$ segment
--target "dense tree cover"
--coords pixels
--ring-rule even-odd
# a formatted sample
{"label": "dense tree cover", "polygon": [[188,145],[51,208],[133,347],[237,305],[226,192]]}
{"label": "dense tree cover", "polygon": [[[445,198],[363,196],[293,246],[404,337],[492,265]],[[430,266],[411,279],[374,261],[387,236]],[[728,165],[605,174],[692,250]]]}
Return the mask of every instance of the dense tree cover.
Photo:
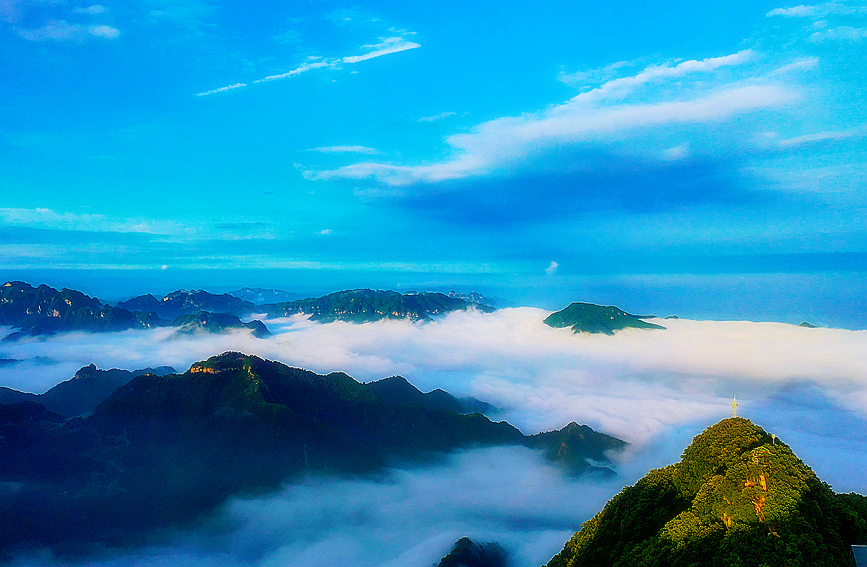
{"label": "dense tree cover", "polygon": [[664,329],[664,327],[644,321],[640,318],[629,314],[613,306],[602,306],[593,304],[576,302],[560,311],[553,313],[544,320],[545,324],[556,328],[571,327],[574,333],[585,333],[613,335],[615,331],[627,328],[652,329]]}
{"label": "dense tree cover", "polygon": [[288,316],[301,313],[309,315],[312,320],[324,322],[343,321],[358,323],[363,323],[387,319],[430,320],[431,316],[445,314],[452,311],[475,309],[487,312],[493,311],[492,308],[440,293],[409,293],[403,294],[392,291],[360,289],[336,292],[322,297],[305,299],[262,306],[272,316]]}
{"label": "dense tree cover", "polygon": [[[381,400],[371,388],[343,373],[319,374],[251,356],[230,352],[195,364],[185,373],[160,376],[148,374],[133,378],[97,406],[90,417],[64,420],[36,404],[0,406],[0,487],[17,487],[0,498],[0,553],[46,545],[55,551],[76,553],[75,546],[132,544],[161,527],[191,520],[235,494],[271,490],[304,474],[375,474],[393,460],[422,460],[455,448],[482,445],[521,445],[546,448],[547,436],[527,437],[507,422],[493,422],[481,414],[466,414],[409,403],[397,403]],[[584,448],[575,435],[589,441],[587,456],[597,460],[596,446],[622,442],[576,425],[554,442],[567,444],[576,461]],[[600,470],[585,461],[586,471]]]}
{"label": "dense tree cover", "polygon": [[792,567],[849,566],[852,560],[850,544],[862,542],[867,534],[867,498],[856,494],[837,495],[794,455],[790,448],[744,418],[723,419],[695,438],[678,463],[652,472],[616,496],[569,541],[561,552],[549,562],[548,567],[706,566],[735,567]]}
{"label": "dense tree cover", "polygon": [[541,448],[549,460],[557,463],[568,472],[574,474],[581,474],[592,471],[608,476],[613,476],[613,471],[607,468],[590,466],[589,460],[601,463],[609,463],[609,452],[615,452],[623,450],[627,445],[624,441],[596,431],[586,425],[582,425],[572,422],[560,430],[540,433],[526,438],[525,445],[535,448]]}

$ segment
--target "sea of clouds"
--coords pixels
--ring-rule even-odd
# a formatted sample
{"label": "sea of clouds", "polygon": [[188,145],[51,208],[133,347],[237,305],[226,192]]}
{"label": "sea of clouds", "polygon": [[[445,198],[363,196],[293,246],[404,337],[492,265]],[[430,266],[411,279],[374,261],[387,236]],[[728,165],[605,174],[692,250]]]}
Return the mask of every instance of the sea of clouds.
{"label": "sea of clouds", "polygon": [[609,498],[652,468],[676,461],[690,438],[729,414],[732,395],[738,396],[739,414],[776,433],[836,491],[867,491],[867,331],[801,327],[776,323],[651,320],[668,328],[660,331],[624,330],[613,336],[574,334],[568,329],[552,329],[542,322],[549,312],[533,308],[513,308],[487,314],[476,311],[452,313],[434,322],[384,321],[359,325],[344,323],[319,324],[301,316],[266,321],[274,336],[259,340],[245,331],[223,334],[178,335],[172,328],[104,334],[74,333],[2,344],[0,357],[25,360],[0,368],[0,385],[33,392],[44,391],[86,364],[131,369],[168,364],[183,372],[194,362],[231,349],[321,372],[344,371],[362,382],[399,374],[424,391],[439,387],[456,395],[473,395],[500,408],[494,419],[506,419],[528,434],[559,428],[574,420],[631,442],[631,448],[619,458],[617,480],[605,482],[568,478],[527,450],[498,448],[458,453],[432,467],[393,470],[380,479],[317,479],[290,486],[275,495],[231,502],[196,530],[180,533],[166,545],[99,560],[106,565],[430,565],[447,552],[453,542],[463,535],[501,542],[513,555],[516,565],[539,565],[558,551],[569,536]]}

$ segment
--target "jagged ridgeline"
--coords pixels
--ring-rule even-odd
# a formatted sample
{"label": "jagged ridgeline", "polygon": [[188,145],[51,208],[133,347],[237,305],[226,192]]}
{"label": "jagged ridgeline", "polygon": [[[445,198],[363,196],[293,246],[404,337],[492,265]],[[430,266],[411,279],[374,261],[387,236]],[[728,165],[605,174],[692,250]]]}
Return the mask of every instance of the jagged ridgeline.
{"label": "jagged ridgeline", "polygon": [[854,494],[836,494],[784,444],[748,420],[735,417],[721,421],[700,434],[684,452],[679,463],[651,471],[635,485],[624,489],[579,530],[547,567],[663,567],[696,566],[743,567],[843,567],[852,565],[851,544],[864,543],[867,536],[867,498]]}
{"label": "jagged ridgeline", "polygon": [[339,320],[356,323],[363,323],[387,319],[403,319],[429,321],[431,316],[442,315],[452,311],[475,309],[485,312],[493,312],[493,308],[440,293],[427,292],[402,294],[394,291],[363,289],[336,292],[322,297],[299,300],[262,306],[270,316],[288,316],[301,313],[310,315],[311,320],[327,323]]}
{"label": "jagged ridgeline", "polygon": [[71,330],[78,330],[99,332],[149,328],[166,324],[154,312],[133,312],[123,308],[109,306],[102,303],[97,299],[77,291],[64,288],[59,291],[44,284],[35,288],[25,282],[7,282],[0,287],[0,324],[19,328],[22,335],[39,335]]}
{"label": "jagged ridgeline", "polygon": [[[410,293],[365,289],[342,291],[319,297],[259,305],[228,294],[214,294],[201,290],[178,290],[159,299],[152,295],[139,296],[112,306],[78,291],[67,289],[57,290],[44,284],[35,288],[24,282],[15,281],[0,285],[0,324],[17,328],[6,340],[15,340],[27,336],[46,335],[70,331],[108,332],[159,327],[179,327],[181,332],[203,331],[213,333],[234,329],[250,329],[254,335],[261,338],[271,334],[262,322],[255,320],[245,323],[239,317],[264,312],[273,317],[308,314],[312,320],[327,323],[337,321],[364,323],[388,319],[407,319],[413,321],[430,321],[435,317],[454,311],[478,310],[491,313],[494,309],[477,301],[481,296],[472,293],[468,298],[432,292]],[[272,290],[246,290],[238,290],[248,296],[268,298],[285,297],[289,293]]]}
{"label": "jagged ridgeline", "polygon": [[27,336],[49,335],[69,331],[109,332],[160,327],[178,327],[179,332],[186,333],[201,331],[217,333],[233,329],[250,329],[253,335],[261,338],[270,334],[263,323],[257,320],[243,323],[237,315],[253,311],[257,306],[225,294],[216,295],[201,291],[177,291],[159,300],[150,295],[140,297],[112,306],[103,303],[98,299],[70,289],[57,290],[44,284],[35,288],[25,282],[8,282],[0,286],[0,324],[19,328],[4,340],[12,341]]}

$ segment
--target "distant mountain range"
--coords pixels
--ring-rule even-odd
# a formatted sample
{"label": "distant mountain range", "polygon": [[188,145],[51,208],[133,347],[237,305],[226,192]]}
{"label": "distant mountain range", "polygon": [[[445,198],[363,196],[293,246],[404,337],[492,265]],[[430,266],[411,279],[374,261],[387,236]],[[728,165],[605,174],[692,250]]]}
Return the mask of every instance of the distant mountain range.
{"label": "distant mountain range", "polygon": [[145,374],[165,375],[175,373],[175,369],[169,365],[156,368],[147,368],[131,371],[117,369],[105,370],[97,369],[95,365],[90,365],[80,369],[73,378],[59,384],[42,394],[25,393],[0,386],[0,404],[9,404],[27,401],[41,404],[49,411],[65,418],[70,418],[91,412],[103,401],[117,389],[136,377]]}
{"label": "distant mountain range", "polygon": [[[178,290],[160,298],[149,294],[135,297],[112,306],[73,290],[57,290],[45,285],[34,288],[25,282],[8,282],[0,288],[0,324],[19,328],[5,340],[13,340],[30,335],[41,335],[74,330],[99,332],[174,326],[184,333],[199,331],[217,333],[233,329],[249,329],[259,338],[270,335],[265,323],[255,320],[245,323],[240,319],[256,312],[272,318],[303,314],[320,323],[340,321],[360,324],[388,319],[397,319],[427,322],[451,312],[473,310],[489,313],[496,309],[484,303],[485,298],[476,292],[466,294],[425,292],[400,293],[395,291],[362,289],[340,291],[319,297],[269,303],[257,303],[226,293],[217,295],[201,290]],[[661,329],[665,327],[642,320],[649,317],[631,315],[613,306],[603,306],[587,303],[573,303],[564,309],[548,316],[543,322],[552,327],[571,327],[574,332],[611,334],[624,328]],[[253,288],[242,288],[235,293],[259,300],[286,297],[290,292]]]}
{"label": "distant mountain range", "polygon": [[576,302],[557,312],[553,313],[544,320],[545,324],[556,328],[571,327],[574,333],[585,333],[613,335],[615,331],[628,328],[649,329],[664,329],[665,327],[644,321],[640,317],[629,314],[614,306],[601,306],[593,304]]}
{"label": "distant mountain range", "polygon": [[494,308],[440,293],[411,293],[403,294],[392,291],[359,289],[336,292],[319,298],[313,298],[262,306],[270,316],[275,317],[303,314],[311,315],[309,319],[325,323],[337,321],[364,323],[387,319],[408,319],[414,321],[430,321],[432,316],[441,315],[454,311],[477,309],[484,312],[493,312]]}
{"label": "distant mountain range", "polygon": [[[180,327],[182,332],[203,331],[215,333],[241,328],[251,329],[256,337],[264,337],[271,333],[260,320],[243,323],[240,318],[255,313],[265,313],[272,318],[306,313],[313,320],[325,323],[337,321],[364,323],[387,319],[406,319],[414,321],[430,321],[434,317],[458,310],[475,309],[489,313],[494,309],[476,302],[481,296],[474,294],[467,300],[438,293],[409,293],[364,289],[337,292],[322,297],[263,304],[256,304],[229,294],[214,294],[201,290],[178,290],[160,298],[149,294],[135,297],[112,306],[74,290],[64,289],[59,291],[46,285],[35,288],[24,282],[8,282],[0,288],[0,324],[18,328],[5,340],[70,331],[107,332],[170,326]],[[250,297],[269,298],[285,297],[288,292],[243,288],[240,292]]]}
{"label": "distant mountain range", "polygon": [[716,424],[694,439],[679,463],[649,472],[642,480],[618,494],[567,543],[564,549],[548,563],[548,567],[679,566],[701,565],[754,567],[775,566],[809,567],[854,565],[851,544],[867,544],[867,497],[855,494],[836,494],[781,441],[744,418],[730,418]]}
{"label": "distant mountain range", "polygon": [[229,294],[216,295],[202,290],[178,290],[159,299],[150,294],[139,296],[119,303],[115,306],[131,311],[155,312],[161,319],[172,320],[184,315],[193,315],[200,312],[221,313],[228,313],[238,316],[242,316],[253,312],[256,308],[255,304]]}
{"label": "distant mountain range", "polygon": [[[0,518],[16,518],[0,532],[0,549],[9,552],[46,546],[58,553],[86,553],[90,545],[125,545],[142,541],[152,529],[187,521],[234,494],[272,489],[303,474],[320,471],[359,474],[375,472],[394,460],[422,461],[432,455],[462,447],[482,445],[517,445],[536,448],[575,473],[613,473],[602,465],[609,462],[606,451],[623,449],[625,442],[573,423],[559,431],[527,437],[507,422],[493,422],[479,413],[465,414],[440,407],[457,400],[445,393],[426,396],[400,378],[365,385],[342,373],[323,375],[238,353],[225,353],[194,365],[184,374],[141,374],[120,387],[92,409],[92,416],[68,420],[33,400],[0,406],[0,481],[18,487],[0,499]],[[88,381],[123,379],[127,376],[86,367],[62,388],[80,393]],[[79,407],[65,410],[67,414],[82,413]]]}
{"label": "distant mountain range", "polygon": [[46,285],[35,288],[25,282],[8,282],[0,287],[0,325],[7,325],[19,329],[4,339],[8,341],[28,336],[46,335],[69,331],[107,332],[175,326],[182,332],[204,331],[216,333],[231,329],[249,328],[255,336],[266,336],[270,333],[261,321],[242,322],[236,314],[253,310],[256,306],[226,294],[216,295],[201,291],[177,291],[159,300],[150,295],[142,296],[111,306],[75,290],[63,289],[59,291]]}
{"label": "distant mountain range", "polygon": [[103,304],[98,300],[73,290],[65,289],[59,291],[46,285],[35,288],[23,282],[7,282],[0,287],[0,325],[6,325],[18,328],[17,336],[49,334],[62,331],[77,330],[99,332],[149,328],[165,325],[155,313],[135,312]]}

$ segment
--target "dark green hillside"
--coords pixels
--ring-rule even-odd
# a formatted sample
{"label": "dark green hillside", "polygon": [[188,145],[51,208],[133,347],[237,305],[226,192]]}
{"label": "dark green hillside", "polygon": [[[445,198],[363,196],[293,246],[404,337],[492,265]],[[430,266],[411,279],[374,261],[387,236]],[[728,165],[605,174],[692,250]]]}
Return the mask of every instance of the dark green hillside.
{"label": "dark green hillside", "polygon": [[179,327],[179,332],[190,333],[197,331],[204,331],[210,333],[220,333],[230,329],[251,329],[253,335],[261,339],[271,335],[264,323],[258,320],[254,320],[244,324],[237,316],[229,313],[213,313],[202,311],[188,315],[181,315],[172,322],[172,326]]}
{"label": "dark green hillside", "polygon": [[430,410],[444,410],[459,413],[484,413],[493,408],[491,405],[475,398],[458,398],[440,389],[436,389],[426,393],[422,392],[401,376],[394,376],[366,384],[381,400],[388,403],[399,404],[414,404]]}
{"label": "dark green hillside", "polygon": [[24,282],[8,282],[0,286],[0,324],[19,328],[20,331],[12,335],[12,339],[27,335],[38,335],[75,330],[98,332],[148,328],[167,324],[151,312],[134,312],[124,309],[105,305],[96,299],[74,290],[64,289],[59,291],[46,285],[35,288]]}
{"label": "dark green hillside", "polygon": [[116,306],[132,311],[153,311],[162,318],[172,320],[183,315],[192,315],[202,311],[214,313],[230,313],[237,316],[248,314],[256,310],[256,306],[252,303],[229,294],[214,294],[201,290],[177,290],[161,298],[157,298],[150,294],[136,297],[117,304]]}
{"label": "dark green hillside", "polygon": [[[6,412],[13,416],[0,432],[0,485],[18,487],[0,497],[0,553],[44,547],[70,555],[85,552],[93,545],[128,545],[138,543],[155,529],[195,519],[232,495],[271,490],[306,473],[365,474],[380,472],[392,460],[419,462],[435,454],[463,447],[494,445],[528,445],[545,448],[536,437],[526,437],[507,422],[493,422],[480,414],[465,414],[404,403],[390,403],[378,397],[371,388],[342,373],[323,375],[238,353],[225,353],[193,365],[185,374],[141,375],[124,384],[97,406],[90,417],[65,420],[35,403],[22,407],[0,406],[0,420]],[[588,464],[586,471],[604,470]]]}
{"label": "dark green hillside", "polygon": [[472,308],[487,312],[494,311],[489,307],[439,293],[419,293],[403,294],[391,291],[360,289],[337,292],[321,297],[262,306],[270,316],[288,316],[300,313],[310,315],[312,320],[324,322],[343,321],[358,323],[363,323],[387,319],[431,320],[431,316],[442,315],[452,311],[465,310]]}
{"label": "dark green hillside", "polygon": [[851,545],[867,539],[867,499],[859,495],[837,495],[782,443],[746,419],[734,418],[721,421],[696,437],[677,464],[651,471],[637,483],[618,494],[568,542],[562,552],[551,560],[548,567],[606,567],[621,566],[670,567],[691,566],[749,567],[778,566],[794,567],[851,566]]}
{"label": "dark green hillside", "polygon": [[546,432],[527,437],[525,444],[530,447],[543,449],[548,459],[561,465],[564,469],[573,474],[581,474],[592,471],[600,472],[607,475],[614,475],[612,470],[605,468],[597,469],[588,462],[588,460],[598,463],[609,463],[609,457],[607,453],[624,450],[627,444],[623,441],[614,437],[595,431],[587,425],[582,425],[572,422],[560,430]]}
{"label": "dark green hillside", "polygon": [[613,306],[601,306],[593,304],[575,302],[560,311],[553,313],[544,320],[545,324],[555,328],[570,327],[576,333],[582,332],[587,333],[613,335],[615,331],[627,328],[650,329],[665,329],[662,326],[646,322]]}

